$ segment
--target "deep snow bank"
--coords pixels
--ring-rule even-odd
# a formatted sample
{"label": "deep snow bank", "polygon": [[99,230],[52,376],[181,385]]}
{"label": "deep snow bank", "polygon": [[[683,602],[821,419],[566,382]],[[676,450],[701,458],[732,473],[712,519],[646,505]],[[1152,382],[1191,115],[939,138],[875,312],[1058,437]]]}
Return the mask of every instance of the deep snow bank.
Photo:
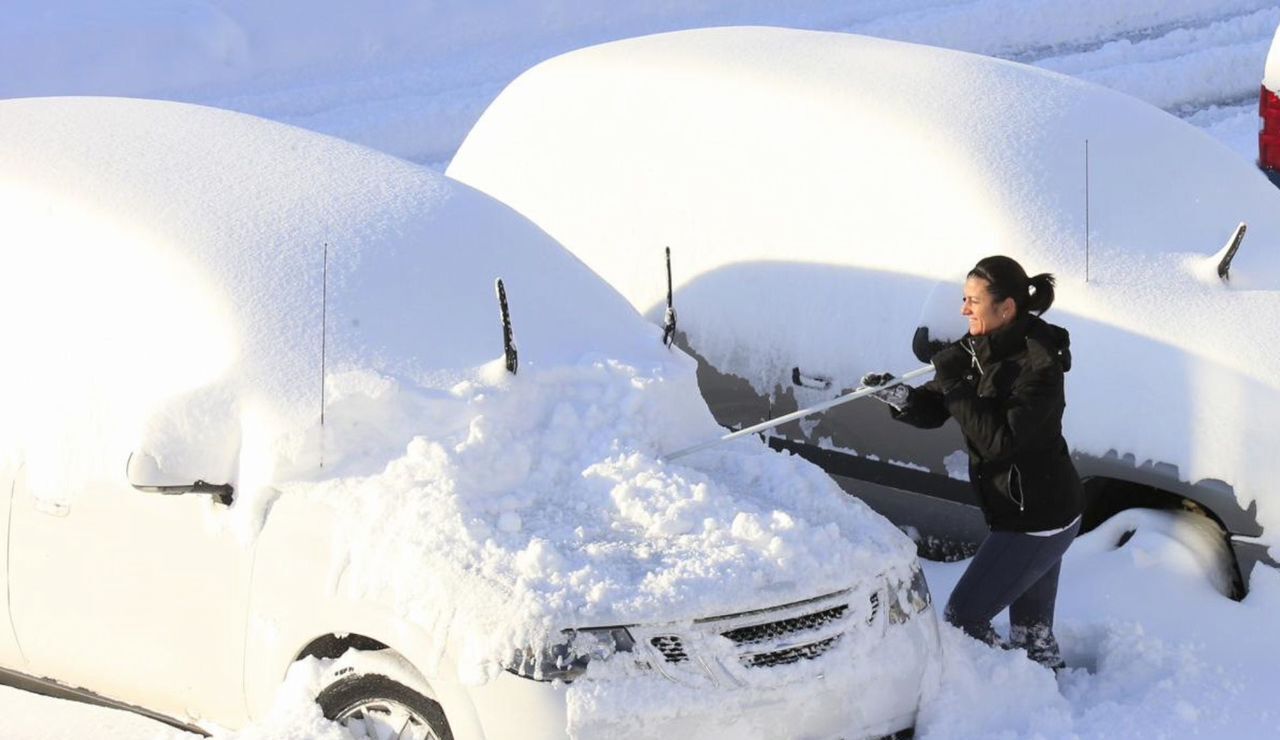
{"label": "deep snow bank", "polygon": [[[1268,706],[1277,681],[1280,638],[1270,626],[1280,593],[1280,574],[1268,567],[1254,570],[1248,597],[1241,603],[1225,599],[1210,585],[1210,573],[1198,552],[1170,528],[1171,513],[1132,510],[1079,538],[1064,557],[1055,628],[1069,667],[1057,680],[1016,651],[992,650],[949,628],[943,628],[942,686],[926,703],[916,732],[921,738],[1023,737],[1065,738],[1272,737],[1280,730],[1280,716]],[[926,563],[930,583],[943,601],[967,566],[963,563]],[[1000,617],[996,627],[1007,629],[1007,619]]]}
{"label": "deep snow bank", "polygon": [[[1280,404],[1280,258],[1267,246],[1280,239],[1280,195],[1253,167],[1195,128],[1135,99],[1043,70],[964,53],[855,36],[768,28],[723,28],[656,35],[583,49],[545,62],[514,81],[477,123],[447,172],[513,205],[570,248],[656,321],[663,307],[660,249],[672,246],[681,324],[692,346],[718,368],[748,380],[761,394],[788,387],[792,366],[833,377],[838,386],[853,387],[864,371],[913,368],[909,347],[921,304],[938,279],[957,282],[980,257],[1005,252],[1032,271],[1057,273],[1059,300],[1049,317],[1072,329],[1077,366],[1068,377],[1067,439],[1078,449],[1101,456],[1111,450],[1176,465],[1183,479],[1219,478],[1234,486],[1242,507],[1257,499],[1262,523],[1280,532],[1280,510],[1270,493],[1280,465],[1269,451],[1280,444],[1280,428],[1260,410]],[[1214,254],[1240,220],[1251,228],[1226,284],[1214,275]],[[1085,140],[1089,141],[1089,260],[1085,273]]]}

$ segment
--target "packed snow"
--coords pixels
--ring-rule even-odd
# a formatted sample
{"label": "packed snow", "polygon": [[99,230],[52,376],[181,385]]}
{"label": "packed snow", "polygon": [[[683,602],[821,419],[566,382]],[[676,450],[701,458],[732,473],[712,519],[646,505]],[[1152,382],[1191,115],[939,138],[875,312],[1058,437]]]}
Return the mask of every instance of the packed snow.
{"label": "packed snow", "polygon": [[[585,1],[343,5],[289,0],[267,4],[238,0],[123,0],[107,8],[87,0],[8,5],[0,33],[0,97],[83,94],[153,97],[212,104],[339,136],[442,170],[485,107],[517,74],[545,58],[593,43],[696,26],[754,23],[854,32],[1002,56],[1110,86],[1172,111],[1226,145],[1247,165],[1256,157],[1257,88],[1278,11],[1270,0],[1151,0],[1108,2],[876,0],[852,5],[816,0],[785,4],[723,1],[607,7]],[[457,537],[486,537],[480,568],[500,552],[519,553],[532,570],[497,574],[566,602],[582,594],[596,615],[617,573],[632,574],[620,552],[547,550],[532,533],[544,526],[564,533],[573,512],[541,511],[531,482],[558,480],[574,467],[593,472],[576,483],[574,496],[612,505],[631,546],[643,536],[723,544],[724,568],[773,568],[824,520],[776,521],[768,497],[746,502],[742,521],[717,507],[726,489],[712,479],[780,476],[785,486],[823,486],[801,465],[768,462],[747,444],[676,467],[655,463],[667,440],[653,435],[652,419],[601,416],[586,397],[552,398],[572,377],[575,390],[623,399],[663,397],[683,419],[700,407],[651,362],[619,351],[628,361],[576,357],[556,373],[503,377],[497,362],[460,372],[400,374],[387,367],[330,377],[332,425],[352,436],[325,442],[325,455],[345,454],[345,477],[326,490],[395,488],[402,495],[443,496]],[[1280,575],[1260,567],[1244,603],[1228,602],[1211,589],[1190,552],[1158,521],[1126,520],[1080,538],[1065,558],[1057,631],[1071,669],[1058,681],[1017,653],[992,651],[946,630],[942,687],[924,706],[918,737],[1262,737],[1280,734],[1280,716],[1272,708],[1280,654],[1272,622],[1280,604]],[[14,739],[191,737],[139,718],[2,689],[0,735]],[[217,732],[219,738],[338,740],[348,734],[322,719],[313,701],[316,666],[305,665],[290,674],[270,715],[242,732]],[[563,468],[534,464],[504,473],[513,490],[505,495],[483,473],[503,435],[502,412],[542,413],[538,436],[516,442],[528,454],[565,445],[572,420],[590,427],[600,445],[564,451]],[[1224,404],[1242,423],[1214,428],[1222,440],[1205,455],[1228,455],[1273,420],[1241,399],[1252,378],[1205,361],[1175,372],[1216,378],[1220,391],[1186,400],[1194,419]],[[418,206],[441,209],[439,187],[493,218],[489,202],[455,185],[379,159],[395,176],[417,184],[421,198],[391,209],[391,224]],[[445,436],[418,440],[395,449],[369,427],[406,428],[405,408],[437,410]],[[491,274],[464,305],[479,312],[475,358],[498,356]],[[523,360],[567,344],[532,339],[537,330],[520,326],[521,306],[554,298],[509,280]],[[1217,243],[1189,249],[1194,265],[1114,264],[1135,280],[1154,274],[1198,274],[1231,225],[1216,225]],[[153,329],[180,343],[171,348],[234,364],[216,330],[199,337],[172,336],[158,311]],[[450,469],[479,496],[465,502],[417,485],[416,471]],[[439,543],[418,541],[354,552],[349,566],[361,568]],[[942,604],[965,564],[925,564],[936,600]],[[121,225],[94,219],[69,225],[50,220],[43,225],[109,242]],[[1209,282],[1182,285],[1198,298],[1176,314],[1187,320],[1216,311]],[[655,581],[623,608],[638,614],[658,604],[677,580]],[[814,295],[806,310],[818,316],[841,292],[801,269]],[[222,318],[223,303],[184,305],[158,294],[157,303],[184,307],[183,319]],[[118,330],[83,349],[109,371]],[[878,273],[865,286],[875,294],[896,293],[902,276]],[[340,244],[320,227],[306,227],[303,236],[335,245],[334,270],[345,269]],[[712,294],[765,289],[748,275],[735,275]],[[299,317],[298,343],[312,346],[315,307],[309,304]],[[191,420],[172,419],[150,432],[156,449]],[[172,175],[150,195],[190,194],[194,185]],[[303,202],[301,211],[342,227],[342,213]],[[819,515],[821,504],[789,495],[784,509]],[[1207,332],[1177,331],[1200,342],[1228,341],[1215,321]],[[885,296],[885,308],[914,318],[918,304]],[[1128,389],[1140,389],[1161,373],[1121,377]],[[80,404],[73,383],[49,403]],[[193,387],[220,366],[190,366]],[[714,430],[702,419],[689,428],[691,442]],[[584,691],[578,709],[609,707]],[[613,449],[614,437],[642,450],[626,456]],[[343,160],[367,174],[370,154]],[[588,518],[583,535],[601,535],[602,520]],[[318,285],[311,262],[296,275]],[[424,375],[437,381],[429,394],[417,389]],[[713,590],[699,596],[707,606],[725,594]],[[291,448],[301,461],[314,439]],[[26,415],[40,399],[17,398]],[[1126,526],[1138,533],[1116,548]],[[309,367],[303,387],[319,389]],[[1263,453],[1275,446],[1263,437],[1255,446]],[[1241,250],[1242,271],[1255,233]],[[557,560],[564,569],[536,570]],[[409,604],[422,594],[397,594]],[[610,309],[602,324],[623,315]]]}

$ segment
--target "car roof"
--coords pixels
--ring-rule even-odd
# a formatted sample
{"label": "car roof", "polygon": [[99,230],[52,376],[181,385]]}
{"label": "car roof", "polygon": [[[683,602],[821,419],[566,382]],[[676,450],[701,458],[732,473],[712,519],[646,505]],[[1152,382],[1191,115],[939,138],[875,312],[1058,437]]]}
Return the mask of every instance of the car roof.
{"label": "car roof", "polygon": [[[1255,374],[1273,366],[1240,336],[1280,340],[1277,330],[1240,293],[1280,289],[1280,254],[1268,247],[1280,241],[1280,193],[1248,162],[1197,128],[1132,97],[1046,70],[969,53],[847,34],[755,27],[684,30],[603,44],[549,59],[516,79],[481,117],[448,168],[448,174],[496,196],[527,215],[591,265],[652,319],[662,315],[662,285],[645,280],[640,261],[657,245],[670,244],[684,325],[700,351],[768,392],[776,367],[808,363],[831,372],[854,369],[841,349],[844,305],[873,310],[885,341],[863,349],[858,362],[908,361],[906,340],[892,352],[879,351],[892,336],[910,337],[923,299],[938,279],[958,282],[979,258],[994,254],[1013,255],[1031,272],[1057,274],[1059,307],[1193,351],[1213,353]],[[1242,220],[1250,229],[1232,265],[1229,287],[1216,278],[1214,257]],[[736,308],[729,324],[717,316],[734,291],[761,297]]]}
{"label": "car roof", "polygon": [[[731,216],[738,226],[732,255],[708,255],[711,239],[697,251],[720,261],[780,258],[901,270],[905,262],[931,277],[952,277],[986,253],[1006,253],[1067,272],[1084,271],[1085,141],[1089,141],[1092,248],[1137,253],[1213,253],[1239,221],[1249,221],[1253,239],[1269,243],[1280,239],[1277,194],[1254,167],[1200,130],[1132,97],[1050,71],[969,53],[847,34],[753,27],[690,30],[623,40],[563,54],[532,68],[511,84],[477,122],[447,172],[515,205],[576,252],[586,233],[537,214],[539,205],[556,197],[520,174],[555,164],[556,178],[598,180],[600,170],[617,169],[626,209],[643,194],[655,221],[688,220],[680,196],[704,209],[733,202],[736,211],[710,214],[721,231]],[[1237,276],[1253,271],[1280,286],[1280,262],[1246,246],[1236,264]],[[658,181],[670,162],[682,173],[703,170],[693,181],[666,181],[663,192],[646,193],[627,177]],[[614,280],[636,305],[650,305],[656,291]],[[619,207],[604,199],[596,207]]]}

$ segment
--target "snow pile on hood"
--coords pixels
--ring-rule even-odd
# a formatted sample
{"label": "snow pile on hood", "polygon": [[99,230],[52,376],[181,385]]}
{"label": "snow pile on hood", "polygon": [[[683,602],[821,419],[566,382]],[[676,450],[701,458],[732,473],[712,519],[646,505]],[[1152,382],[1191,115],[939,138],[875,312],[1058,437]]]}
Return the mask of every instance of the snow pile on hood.
{"label": "snow pile on hood", "polygon": [[[496,363],[487,375],[426,397],[404,385],[364,403],[411,405],[418,435],[378,473],[283,485],[284,495],[308,495],[312,506],[333,507],[336,520],[347,522],[332,570],[340,587],[409,615],[458,655],[469,680],[483,680],[522,647],[543,644],[564,628],[677,622],[795,601],[841,590],[885,571],[907,578],[914,553],[909,540],[858,501],[849,499],[818,468],[749,440],[702,452],[674,464],[658,461],[660,453],[718,433],[698,395],[691,367],[645,369],[605,360],[509,375]],[[432,573],[431,579],[402,579],[405,572]]]}
{"label": "snow pile on hood", "polygon": [[[653,320],[661,319],[665,286],[651,280],[662,245],[671,245],[680,323],[690,346],[720,370],[748,380],[761,395],[789,388],[793,366],[853,388],[864,372],[912,369],[911,340],[921,305],[939,279],[954,282],[956,315],[963,275],[979,258],[998,253],[1012,255],[1031,271],[1058,275],[1058,301],[1048,319],[1071,329],[1077,364],[1068,381],[1067,440],[1079,450],[1101,456],[1112,450],[1177,466],[1184,480],[1221,479],[1234,487],[1242,507],[1258,499],[1260,522],[1280,534],[1280,510],[1270,493],[1280,473],[1280,429],[1264,410],[1280,402],[1280,256],[1268,246],[1280,240],[1280,194],[1251,166],[1195,128],[1133,98],[1044,70],[964,53],[849,35],[766,28],[719,28],[642,37],[572,52],[532,68],[509,86],[470,133],[447,172],[511,204],[580,256]],[[1240,220],[1250,227],[1226,284],[1216,277],[1217,252]],[[1086,277],[1085,140],[1089,141],[1089,251]]]}

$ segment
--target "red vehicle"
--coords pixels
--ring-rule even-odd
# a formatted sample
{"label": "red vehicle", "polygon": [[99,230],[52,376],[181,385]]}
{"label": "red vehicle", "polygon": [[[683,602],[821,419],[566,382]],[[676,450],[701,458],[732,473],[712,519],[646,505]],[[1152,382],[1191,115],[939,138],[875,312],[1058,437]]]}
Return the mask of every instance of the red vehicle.
{"label": "red vehicle", "polygon": [[1267,58],[1260,94],[1259,109],[1260,120],[1258,165],[1274,183],[1280,186],[1280,28],[1278,28]]}

